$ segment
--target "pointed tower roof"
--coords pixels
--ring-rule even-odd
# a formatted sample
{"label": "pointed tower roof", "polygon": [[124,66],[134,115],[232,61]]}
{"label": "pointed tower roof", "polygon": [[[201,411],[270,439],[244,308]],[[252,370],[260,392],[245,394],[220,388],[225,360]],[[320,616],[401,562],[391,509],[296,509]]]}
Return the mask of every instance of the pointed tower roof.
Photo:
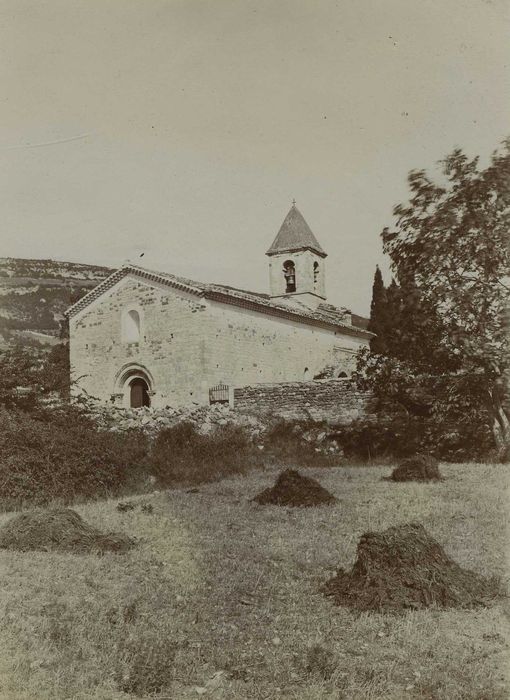
{"label": "pointed tower roof", "polygon": [[279,253],[296,251],[297,250],[309,249],[313,251],[321,257],[326,257],[326,254],[318,242],[306,221],[300,211],[296,207],[294,202],[290,210],[285,218],[275,239],[266,254],[270,256]]}

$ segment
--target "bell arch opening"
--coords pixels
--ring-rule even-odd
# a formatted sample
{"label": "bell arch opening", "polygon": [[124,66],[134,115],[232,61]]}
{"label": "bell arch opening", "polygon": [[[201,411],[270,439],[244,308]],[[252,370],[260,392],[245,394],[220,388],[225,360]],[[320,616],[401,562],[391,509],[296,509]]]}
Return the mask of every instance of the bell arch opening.
{"label": "bell arch opening", "polygon": [[285,293],[292,293],[296,291],[296,276],[295,265],[292,260],[286,260],[283,264],[283,273],[285,281]]}

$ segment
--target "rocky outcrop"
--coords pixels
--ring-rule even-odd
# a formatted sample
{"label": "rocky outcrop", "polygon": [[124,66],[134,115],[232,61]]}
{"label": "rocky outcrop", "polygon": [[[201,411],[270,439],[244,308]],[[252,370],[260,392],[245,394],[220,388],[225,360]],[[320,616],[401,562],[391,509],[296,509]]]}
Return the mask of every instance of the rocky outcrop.
{"label": "rocky outcrop", "polygon": [[58,336],[65,309],[104,279],[112,271],[107,268],[99,266],[49,260],[37,260],[14,258],[0,258],[0,347],[6,347],[14,343],[21,343],[25,345],[52,345]]}

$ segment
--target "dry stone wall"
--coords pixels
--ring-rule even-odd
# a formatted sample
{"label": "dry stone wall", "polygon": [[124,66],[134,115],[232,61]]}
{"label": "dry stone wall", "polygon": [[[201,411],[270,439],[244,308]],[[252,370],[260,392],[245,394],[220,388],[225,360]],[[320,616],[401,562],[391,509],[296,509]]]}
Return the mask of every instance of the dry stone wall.
{"label": "dry stone wall", "polygon": [[371,414],[373,410],[373,400],[370,393],[359,390],[354,382],[348,379],[331,379],[305,382],[291,382],[272,384],[261,384],[236,388],[234,392],[234,405],[236,410],[249,413],[266,413],[288,419],[311,419],[315,421],[324,420],[340,424],[347,425],[356,419]]}

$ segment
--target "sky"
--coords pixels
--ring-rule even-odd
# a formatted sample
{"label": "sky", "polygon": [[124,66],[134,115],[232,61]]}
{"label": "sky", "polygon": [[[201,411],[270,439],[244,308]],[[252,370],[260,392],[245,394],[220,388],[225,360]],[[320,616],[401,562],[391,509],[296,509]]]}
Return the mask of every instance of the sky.
{"label": "sky", "polygon": [[0,0],[0,256],[66,260],[117,267],[127,260],[194,279],[229,284],[256,291],[268,291],[268,260],[265,255],[294,199],[326,253],[328,301],[368,314],[375,266],[379,264],[388,283],[391,275],[380,245],[380,230],[393,222],[392,206],[407,199],[407,173],[414,168],[435,169],[437,161],[458,146],[485,161],[509,132],[510,3],[500,0],[87,0]]}

